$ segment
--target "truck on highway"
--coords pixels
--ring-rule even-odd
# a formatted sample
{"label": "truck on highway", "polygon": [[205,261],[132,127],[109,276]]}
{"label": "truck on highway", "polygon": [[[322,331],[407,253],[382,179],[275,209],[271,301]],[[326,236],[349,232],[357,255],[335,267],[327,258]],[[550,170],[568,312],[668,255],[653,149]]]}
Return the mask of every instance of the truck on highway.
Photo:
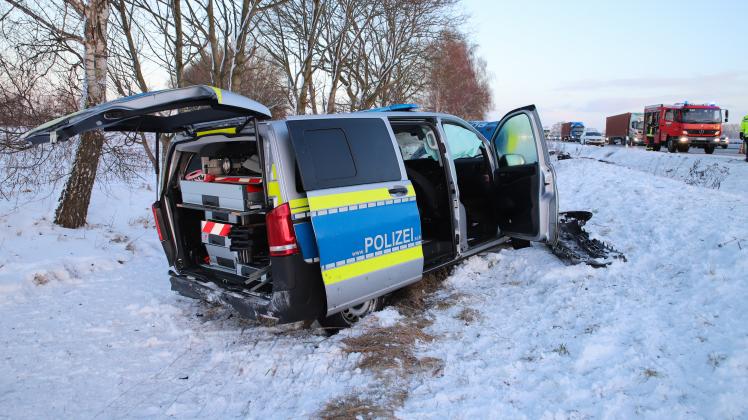
{"label": "truck on highway", "polygon": [[606,117],[606,139],[609,144],[634,145],[644,145],[642,133],[644,113],[629,113],[631,112],[612,116]]}
{"label": "truck on highway", "polygon": [[[722,132],[723,110],[715,104],[695,104],[684,102],[671,105],[660,104],[645,107],[644,116],[644,132],[645,144],[649,150],[659,151],[664,144],[670,153],[681,152],[687,152],[692,147],[703,148],[706,154],[712,154],[717,146],[720,146],[720,136]],[[728,121],[728,111],[724,109],[724,122]]]}
{"label": "truck on highway", "polygon": [[581,122],[567,122],[562,124],[561,131],[561,140],[563,141],[580,142],[581,137],[584,131],[584,124]]}

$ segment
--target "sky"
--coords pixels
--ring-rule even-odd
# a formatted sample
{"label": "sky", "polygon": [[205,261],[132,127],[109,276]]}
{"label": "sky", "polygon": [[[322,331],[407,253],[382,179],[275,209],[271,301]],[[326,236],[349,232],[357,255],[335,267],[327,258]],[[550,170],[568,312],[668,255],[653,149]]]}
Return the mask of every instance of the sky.
{"label": "sky", "polygon": [[488,117],[496,120],[512,109],[533,103],[537,106],[544,126],[549,127],[557,121],[582,121],[587,126],[605,130],[605,116],[626,112],[642,112],[645,105],[680,102],[714,102],[730,111],[730,123],[739,122],[748,112],[748,0],[700,0],[567,1],[533,0],[518,1],[462,0],[469,18],[464,28],[478,47],[477,54],[487,61],[495,107]]}

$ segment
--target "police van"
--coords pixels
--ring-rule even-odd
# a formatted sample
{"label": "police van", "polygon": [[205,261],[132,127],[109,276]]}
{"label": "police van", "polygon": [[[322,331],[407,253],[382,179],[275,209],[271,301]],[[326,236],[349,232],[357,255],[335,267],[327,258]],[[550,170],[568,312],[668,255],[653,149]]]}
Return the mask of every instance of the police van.
{"label": "police van", "polygon": [[452,115],[414,111],[412,106],[397,106],[357,113],[289,117],[285,120],[273,121],[268,107],[240,95],[208,86],[194,86],[135,95],[109,102],[51,121],[23,135],[32,144],[62,142],[88,130],[173,134],[159,176],[159,199],[152,205],[156,226],[170,269],[171,289],[184,296],[230,305],[246,318],[269,318],[282,323],[318,319],[324,327],[346,327],[377,308],[383,296],[421,279],[424,273],[444,267],[508,241],[554,242],[558,234],[558,207],[555,174],[548,155],[541,123],[533,105],[508,112],[486,140],[470,123]]}

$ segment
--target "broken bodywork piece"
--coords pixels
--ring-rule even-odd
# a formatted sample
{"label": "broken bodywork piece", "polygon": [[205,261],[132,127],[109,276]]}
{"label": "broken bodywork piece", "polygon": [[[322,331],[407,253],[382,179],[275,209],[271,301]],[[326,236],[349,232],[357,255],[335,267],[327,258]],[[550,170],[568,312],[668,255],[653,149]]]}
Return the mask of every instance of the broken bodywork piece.
{"label": "broken bodywork piece", "polygon": [[553,253],[563,261],[572,264],[584,263],[597,268],[607,266],[616,260],[626,261],[625,255],[599,239],[590,238],[589,233],[582,228],[592,216],[592,212],[582,211],[559,212],[559,238],[557,243],[551,247]]}

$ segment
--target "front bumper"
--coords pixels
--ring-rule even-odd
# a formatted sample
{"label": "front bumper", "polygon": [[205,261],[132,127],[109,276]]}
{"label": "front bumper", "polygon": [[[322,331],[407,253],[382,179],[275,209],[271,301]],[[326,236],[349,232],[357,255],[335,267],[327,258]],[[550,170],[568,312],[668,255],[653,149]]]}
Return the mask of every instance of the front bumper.
{"label": "front bumper", "polygon": [[229,286],[218,279],[205,274],[170,272],[171,289],[183,296],[232,307],[243,317],[256,320],[265,319],[285,323],[316,319],[326,312],[326,303],[319,265],[305,263],[300,254],[281,257],[271,257],[272,275],[272,292],[256,293],[233,286]]}
{"label": "front bumper", "polygon": [[701,147],[708,145],[720,146],[722,143],[718,137],[711,137],[689,136],[681,136],[679,139],[679,143],[684,143],[688,144],[692,146]]}

